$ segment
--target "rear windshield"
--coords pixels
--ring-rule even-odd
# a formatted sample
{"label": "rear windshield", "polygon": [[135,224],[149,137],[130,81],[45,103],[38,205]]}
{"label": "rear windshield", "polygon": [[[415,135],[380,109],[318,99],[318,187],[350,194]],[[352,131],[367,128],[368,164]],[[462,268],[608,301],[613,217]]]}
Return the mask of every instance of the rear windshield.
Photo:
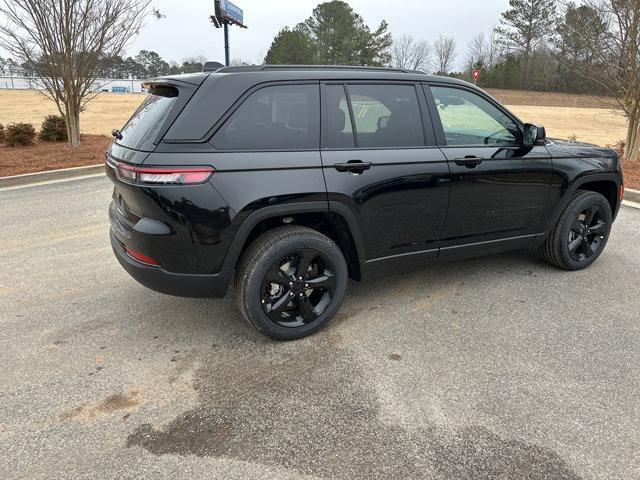
{"label": "rear windshield", "polygon": [[150,93],[140,106],[135,112],[121,131],[122,139],[116,142],[128,148],[145,151],[153,151],[156,137],[177,100],[178,95],[178,91],[175,87],[162,86],[150,88]]}

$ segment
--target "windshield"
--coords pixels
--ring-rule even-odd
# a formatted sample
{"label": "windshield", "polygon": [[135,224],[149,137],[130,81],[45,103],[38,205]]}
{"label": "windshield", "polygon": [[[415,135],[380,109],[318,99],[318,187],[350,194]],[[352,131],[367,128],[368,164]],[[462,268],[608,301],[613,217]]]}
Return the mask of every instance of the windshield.
{"label": "windshield", "polygon": [[151,88],[150,93],[140,106],[135,112],[121,131],[122,139],[117,141],[117,143],[128,148],[145,151],[153,151],[155,146],[154,141],[176,101],[178,96],[178,90],[173,87],[162,86]]}

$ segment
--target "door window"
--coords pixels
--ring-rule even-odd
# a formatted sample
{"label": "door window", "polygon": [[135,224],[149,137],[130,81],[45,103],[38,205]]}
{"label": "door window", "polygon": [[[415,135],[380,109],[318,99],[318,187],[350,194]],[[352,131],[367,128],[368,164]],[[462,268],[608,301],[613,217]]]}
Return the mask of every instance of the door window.
{"label": "door window", "polygon": [[355,84],[347,86],[353,112],[358,147],[363,148],[406,147],[425,146],[423,126],[416,91],[413,85],[382,84],[370,85]]}
{"label": "door window", "polygon": [[448,146],[476,146],[480,145],[499,146],[518,145],[519,129],[513,120],[490,102],[476,94],[462,89],[435,86],[431,88]]}
{"label": "door window", "polygon": [[216,148],[226,150],[274,150],[289,149],[302,150],[319,148],[319,87],[315,85],[281,85],[262,88],[249,96],[214,135],[212,143]]}

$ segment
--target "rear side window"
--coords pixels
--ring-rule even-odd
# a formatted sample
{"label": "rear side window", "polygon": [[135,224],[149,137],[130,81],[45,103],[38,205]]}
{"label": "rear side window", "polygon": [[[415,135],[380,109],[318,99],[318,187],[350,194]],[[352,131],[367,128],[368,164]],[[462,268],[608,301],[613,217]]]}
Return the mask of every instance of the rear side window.
{"label": "rear side window", "polygon": [[169,86],[151,87],[150,93],[140,106],[135,112],[121,131],[122,139],[116,142],[128,148],[144,151],[153,151],[155,147],[154,142],[167,117],[168,117],[178,98],[178,89]]}
{"label": "rear side window", "polygon": [[272,150],[291,149],[302,150],[319,148],[319,85],[277,85],[263,88],[251,94],[227,120],[214,136],[211,143],[218,149],[227,150]]}
{"label": "rear side window", "polygon": [[424,131],[416,91],[414,85],[396,85],[392,84],[362,85],[348,85],[348,91],[352,107],[355,125],[358,147],[363,148],[398,147],[425,146]]}

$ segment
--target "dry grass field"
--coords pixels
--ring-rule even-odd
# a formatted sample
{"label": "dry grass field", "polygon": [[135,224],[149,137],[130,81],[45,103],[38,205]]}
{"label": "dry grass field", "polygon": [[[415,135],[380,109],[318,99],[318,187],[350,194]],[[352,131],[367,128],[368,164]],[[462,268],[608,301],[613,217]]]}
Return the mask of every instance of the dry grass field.
{"label": "dry grass field", "polygon": [[[574,137],[578,140],[603,145],[613,144],[625,137],[626,125],[625,118],[614,110],[616,106],[614,100],[604,97],[504,90],[490,90],[490,93],[506,104],[512,111],[524,121],[544,124],[550,137],[565,138]],[[112,128],[120,128],[143,99],[144,94],[133,94],[101,93],[88,105],[86,110],[81,116],[81,129],[83,133],[109,135]],[[21,122],[33,123],[38,128],[44,117],[49,114],[57,113],[54,103],[36,92],[24,90],[0,90],[0,123]]]}
{"label": "dry grass field", "polygon": [[626,137],[626,119],[616,110],[597,108],[581,108],[550,106],[518,106],[509,106],[509,109],[525,122],[536,123],[544,125],[548,136],[554,138],[574,139],[578,141],[591,143],[603,146],[612,145]]}
{"label": "dry grass field", "polygon": [[[121,128],[132,113],[145,97],[145,94],[129,93],[105,93],[100,94],[87,105],[86,111],[81,114],[81,133],[109,135],[112,128]],[[53,102],[36,91],[28,90],[20,90],[0,89],[0,123],[5,124],[13,122],[20,122],[33,123],[37,130],[45,116],[51,114],[58,114],[57,108]]]}

